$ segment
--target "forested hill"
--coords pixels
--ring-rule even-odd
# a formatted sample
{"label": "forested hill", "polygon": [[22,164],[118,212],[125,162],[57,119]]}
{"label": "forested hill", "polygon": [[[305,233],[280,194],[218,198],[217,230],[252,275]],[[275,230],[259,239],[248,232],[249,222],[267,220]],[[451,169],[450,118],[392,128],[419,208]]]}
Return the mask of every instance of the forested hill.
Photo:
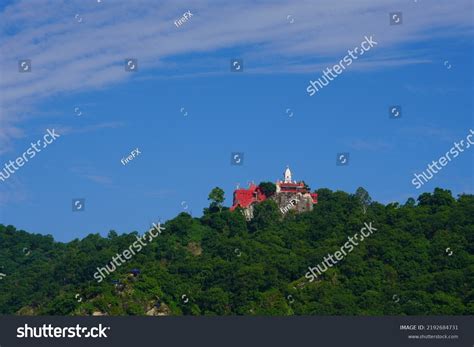
{"label": "forested hill", "polygon": [[[409,199],[404,205],[394,204],[384,205],[372,201],[360,188],[356,194],[319,189],[319,202],[311,212],[300,214],[288,213],[283,217],[274,202],[268,200],[255,207],[255,219],[247,223],[242,215],[212,203],[199,219],[183,213],[165,223],[163,231],[116,270],[99,283],[94,276],[98,267],[105,267],[117,253],[122,253],[137,241],[138,232],[120,235],[111,230],[106,238],[92,234],[83,239],[64,243],[55,242],[53,238],[18,230],[11,226],[0,225],[0,314],[62,315],[289,315],[474,315],[474,195],[464,195],[454,198],[449,191],[441,189],[420,195],[417,200]],[[348,239],[370,222],[377,230],[358,245],[340,261],[312,282],[305,278],[308,268],[320,264],[327,255],[341,249]]]}

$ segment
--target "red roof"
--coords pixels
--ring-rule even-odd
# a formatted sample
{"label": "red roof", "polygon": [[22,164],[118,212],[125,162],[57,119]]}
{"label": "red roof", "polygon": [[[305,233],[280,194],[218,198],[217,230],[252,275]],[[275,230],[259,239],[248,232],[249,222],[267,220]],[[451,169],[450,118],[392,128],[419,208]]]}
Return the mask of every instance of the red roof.
{"label": "red roof", "polygon": [[306,186],[305,185],[303,182],[295,183],[290,183],[280,182],[278,183],[280,187],[283,186],[302,187]]}
{"label": "red roof", "polygon": [[[233,204],[230,210],[233,211],[238,207],[245,208],[249,207],[252,203],[257,202],[261,202],[267,199],[266,195],[261,191],[260,187],[252,183],[247,189],[243,188],[237,189],[234,192],[233,200]],[[301,189],[296,188],[304,188],[305,184],[303,182],[297,183],[283,183],[279,183],[280,188],[290,188],[281,191],[288,193],[295,192],[293,193],[301,192]],[[318,203],[318,193],[310,193],[314,205]]]}
{"label": "red roof", "polygon": [[234,191],[234,195],[233,206],[229,209],[232,211],[239,206],[245,208],[249,206],[254,202],[261,202],[266,200],[266,196],[257,185],[251,184],[248,189],[238,189]]}

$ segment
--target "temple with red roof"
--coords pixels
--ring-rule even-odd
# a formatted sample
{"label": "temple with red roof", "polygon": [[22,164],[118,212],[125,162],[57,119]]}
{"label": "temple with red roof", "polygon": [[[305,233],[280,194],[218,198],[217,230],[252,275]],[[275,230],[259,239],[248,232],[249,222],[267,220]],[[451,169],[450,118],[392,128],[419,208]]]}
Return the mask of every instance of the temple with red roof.
{"label": "temple with red roof", "polygon": [[239,188],[234,191],[233,204],[230,210],[232,211],[239,207],[248,221],[253,218],[253,209],[254,205],[264,201],[268,198],[273,200],[278,204],[280,211],[284,214],[291,210],[298,212],[312,211],[314,204],[317,204],[318,193],[311,193],[309,188],[304,181],[292,181],[292,174],[288,166],[284,173],[284,181],[277,180],[275,194],[270,197],[267,197],[260,187],[251,182],[247,189]]}

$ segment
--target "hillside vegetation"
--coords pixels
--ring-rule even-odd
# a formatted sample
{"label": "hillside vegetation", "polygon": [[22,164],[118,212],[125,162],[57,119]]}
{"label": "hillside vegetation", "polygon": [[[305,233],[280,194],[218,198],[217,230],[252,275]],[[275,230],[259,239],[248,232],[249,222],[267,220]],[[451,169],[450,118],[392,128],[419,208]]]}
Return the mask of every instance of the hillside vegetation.
{"label": "hillside vegetation", "polygon": [[[386,205],[371,201],[368,195],[318,189],[319,201],[313,211],[301,214],[288,213],[283,217],[273,201],[266,201],[256,206],[254,219],[248,223],[239,211],[232,212],[213,202],[199,219],[183,213],[164,224],[165,230],[138,253],[98,284],[93,274],[136,241],[137,232],[120,235],[111,230],[105,238],[96,233],[68,243],[55,242],[53,237],[27,233],[10,226],[0,225],[0,273],[6,274],[0,280],[0,314],[60,315],[332,315],[474,315],[474,195],[462,195],[454,199],[449,191],[437,188],[432,194],[426,193],[401,205],[397,203]],[[340,262],[311,284],[305,277],[308,267],[318,265],[328,253],[333,253],[364,226],[364,222],[371,222],[378,230],[361,243]]]}

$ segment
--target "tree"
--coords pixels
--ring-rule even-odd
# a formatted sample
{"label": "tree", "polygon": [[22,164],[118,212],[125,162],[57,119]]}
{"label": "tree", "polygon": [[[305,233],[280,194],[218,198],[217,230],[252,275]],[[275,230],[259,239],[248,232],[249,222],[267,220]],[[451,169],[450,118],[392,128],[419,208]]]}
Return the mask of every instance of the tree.
{"label": "tree", "polygon": [[405,206],[410,207],[414,207],[416,204],[416,202],[414,198],[410,197],[411,198],[408,198],[405,204]]}
{"label": "tree", "polygon": [[254,217],[252,221],[252,225],[254,229],[254,231],[261,230],[277,222],[280,218],[281,214],[275,201],[271,200],[265,200],[264,202],[255,205],[254,210]]}
{"label": "tree", "polygon": [[223,203],[225,199],[224,194],[225,194],[223,190],[219,187],[215,187],[210,193],[207,200],[211,200],[210,208],[212,209],[216,207],[221,211],[222,209],[222,203]]}
{"label": "tree", "polygon": [[368,206],[372,203],[372,200],[368,192],[362,187],[358,187],[355,193],[355,196],[357,199],[362,205],[362,207],[365,215]]}
{"label": "tree", "polygon": [[276,191],[276,186],[274,183],[270,182],[261,182],[259,185],[259,187],[266,197],[270,197],[274,195]]}
{"label": "tree", "polygon": [[107,236],[107,238],[112,239],[116,238],[117,236],[118,238],[118,235],[116,231],[114,230],[110,230]]}
{"label": "tree", "polygon": [[427,192],[422,194],[418,198],[419,204],[422,206],[450,206],[454,204],[456,200],[452,196],[451,190],[446,190],[439,188],[435,188],[433,194]]}
{"label": "tree", "polygon": [[355,193],[356,198],[365,206],[367,206],[371,204],[372,200],[368,192],[362,187],[358,187]]}
{"label": "tree", "polygon": [[[248,223],[239,212],[217,209],[224,199],[222,190],[216,189],[210,195],[215,211],[195,218],[184,212],[166,222],[165,231],[155,240],[141,239],[146,244],[140,252],[133,244],[140,246],[138,232],[118,234],[110,232],[108,237],[95,234],[65,243],[54,241],[53,237],[35,234],[0,224],[0,314],[49,315],[90,315],[97,310],[110,316],[155,314],[188,315],[423,315],[474,315],[472,280],[474,243],[474,194],[464,194],[455,199],[449,191],[438,189],[421,197],[424,204],[386,205],[371,201],[371,219],[361,218],[359,211],[362,201],[368,202],[365,192],[359,189],[359,199],[342,191],[318,190],[320,201],[313,211],[283,219],[277,205],[271,198],[254,206],[254,219]],[[98,283],[92,274],[103,268],[131,245],[138,252]],[[339,249],[347,251],[343,259],[312,281],[304,274]],[[347,237],[361,231],[364,221],[371,222],[378,231],[362,240],[353,236],[354,244]],[[142,270],[138,277],[129,276],[129,271],[135,268]]]}
{"label": "tree", "polygon": [[310,192],[311,190],[310,186],[304,181],[301,182],[304,184],[304,188],[305,188],[307,192]]}

